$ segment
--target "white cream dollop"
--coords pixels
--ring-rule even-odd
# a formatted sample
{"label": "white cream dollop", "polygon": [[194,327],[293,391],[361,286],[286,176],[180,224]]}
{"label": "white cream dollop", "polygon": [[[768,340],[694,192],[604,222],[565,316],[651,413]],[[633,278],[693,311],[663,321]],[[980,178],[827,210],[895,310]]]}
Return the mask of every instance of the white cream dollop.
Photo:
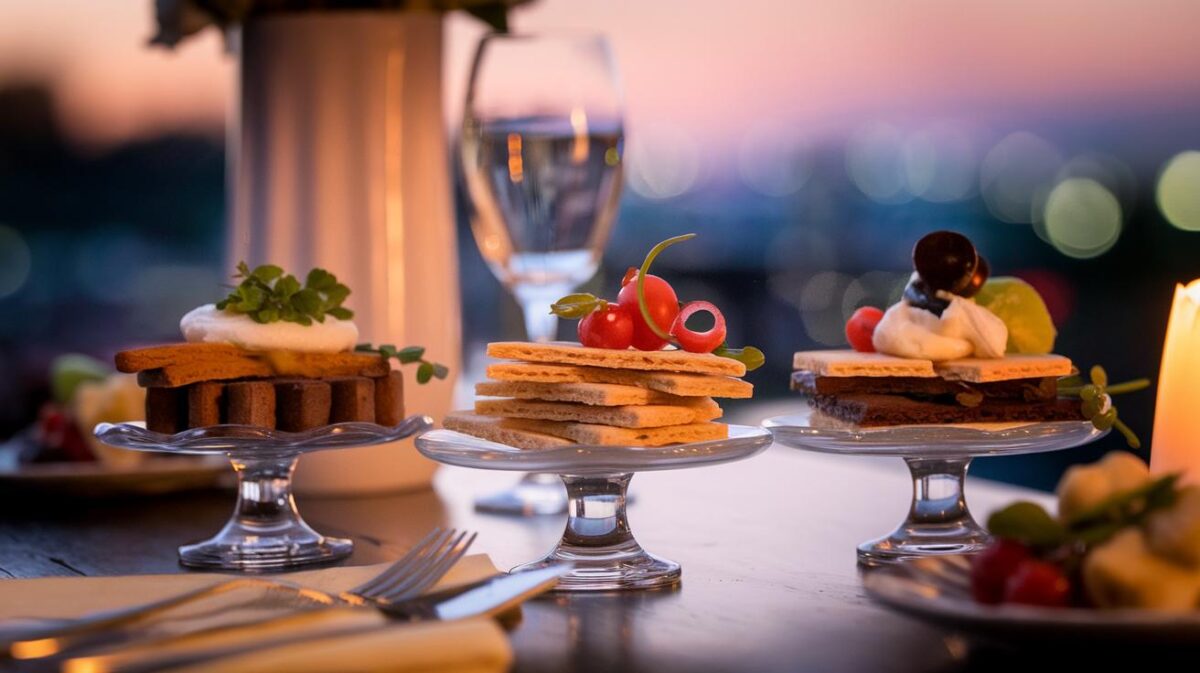
{"label": "white cream dollop", "polygon": [[954,295],[942,294],[950,303],[940,317],[926,310],[912,306],[902,301],[889,308],[875,329],[872,342],[878,352],[900,357],[944,361],[968,357],[999,358],[1004,356],[1008,335],[1007,327],[999,317],[969,299]]}
{"label": "white cream dollop", "polygon": [[247,315],[218,310],[214,304],[206,304],[190,311],[181,319],[180,326],[185,340],[194,343],[231,343],[250,350],[286,350],[308,352],[339,352],[353,349],[358,340],[358,327],[351,321],[327,317],[324,322],[314,322],[308,326],[282,321],[263,324],[256,322]]}

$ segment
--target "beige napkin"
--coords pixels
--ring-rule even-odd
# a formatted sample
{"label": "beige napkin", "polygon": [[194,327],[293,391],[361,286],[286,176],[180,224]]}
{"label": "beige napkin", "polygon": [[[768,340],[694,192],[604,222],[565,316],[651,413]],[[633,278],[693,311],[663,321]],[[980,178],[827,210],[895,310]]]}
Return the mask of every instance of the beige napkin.
{"label": "beige napkin", "polygon": [[[322,671],[447,671],[477,673],[508,670],[513,655],[503,630],[490,618],[415,624],[392,624],[374,613],[360,614],[363,629],[351,635],[286,645],[222,660],[219,669],[229,673],[287,670],[291,673],[314,673]],[[206,573],[84,578],[44,578],[0,581],[0,621],[76,617],[96,611],[114,609],[157,600],[217,583],[231,576]],[[292,583],[332,593],[350,588],[379,573],[387,564],[373,566],[341,567],[291,573],[277,577]],[[437,585],[434,590],[474,581],[498,571],[485,554],[465,557]],[[179,670],[212,670],[212,664]]]}

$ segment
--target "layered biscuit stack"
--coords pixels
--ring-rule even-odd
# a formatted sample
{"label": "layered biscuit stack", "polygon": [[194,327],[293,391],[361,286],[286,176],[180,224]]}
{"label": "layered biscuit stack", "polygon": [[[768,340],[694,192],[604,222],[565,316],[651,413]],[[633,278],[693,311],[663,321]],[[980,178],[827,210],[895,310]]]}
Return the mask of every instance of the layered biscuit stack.
{"label": "layered biscuit stack", "polygon": [[844,350],[795,352],[792,388],[809,396],[810,405],[815,409],[814,424],[843,423],[861,427],[918,424],[1083,420],[1079,399],[1058,398],[1057,379],[1075,371],[1070,359],[1057,355],[1014,355],[993,359],[969,358],[942,362]]}
{"label": "layered biscuit stack", "polygon": [[713,397],[750,398],[754,386],[738,378],[745,373],[745,365],[732,359],[680,351],[644,351],[589,348],[576,345],[506,342],[489,344],[488,356],[509,361],[488,366],[488,381],[477,384],[475,411],[454,412],[445,418],[444,427],[481,438],[522,448],[547,448],[574,444],[636,446],[655,446],[726,438],[728,426],[715,422],[723,413]]}

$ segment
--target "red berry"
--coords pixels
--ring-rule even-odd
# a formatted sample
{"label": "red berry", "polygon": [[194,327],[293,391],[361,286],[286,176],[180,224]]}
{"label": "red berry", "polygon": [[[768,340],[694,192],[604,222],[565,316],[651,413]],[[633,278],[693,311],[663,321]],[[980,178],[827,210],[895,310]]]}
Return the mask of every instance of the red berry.
{"label": "red berry", "polygon": [[[639,350],[661,350],[668,342],[652,331],[642,316],[639,306],[635,271],[631,277],[628,272],[618,296],[618,303],[633,319],[633,334],[632,345]],[[671,285],[658,276],[647,274],[644,283],[644,293],[648,310],[653,320],[665,334],[669,331],[679,311],[678,299]]]}
{"label": "red berry", "polygon": [[1034,559],[1027,559],[1021,563],[1007,581],[1004,594],[1004,602],[1051,607],[1062,607],[1068,605],[1071,589],[1070,582],[1059,567],[1051,563]]}
{"label": "red berry", "polygon": [[[725,342],[726,326],[724,317],[716,306],[706,301],[692,301],[683,306],[672,325],[669,333],[677,339],[682,349],[689,352],[698,353],[710,353]],[[708,312],[714,317],[714,324],[709,330],[702,332],[697,332],[688,328],[686,324],[687,319],[698,312]]]}
{"label": "red berry", "polygon": [[583,318],[578,325],[578,334],[581,344],[590,347],[623,350],[629,348],[633,340],[634,322],[628,312],[617,305],[609,303],[605,308],[594,311]]}
{"label": "red berry", "polygon": [[1003,601],[1008,580],[1020,565],[1031,558],[1031,552],[1024,544],[1010,540],[1000,539],[979,553],[971,557],[971,581],[973,595],[978,602],[989,604],[997,604]]}
{"label": "red berry", "polygon": [[872,339],[876,327],[884,315],[883,311],[875,307],[865,306],[855,311],[846,324],[845,329],[846,337],[854,350],[860,352],[875,352]]}

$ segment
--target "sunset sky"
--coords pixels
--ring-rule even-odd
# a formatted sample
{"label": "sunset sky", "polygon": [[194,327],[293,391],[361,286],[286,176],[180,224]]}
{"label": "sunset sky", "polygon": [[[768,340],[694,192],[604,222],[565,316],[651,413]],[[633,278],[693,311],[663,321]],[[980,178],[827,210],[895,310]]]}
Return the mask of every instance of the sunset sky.
{"label": "sunset sky", "polygon": [[[1058,0],[1054,1],[865,0],[830,2],[676,0],[591,2],[580,0],[543,0],[516,12],[513,23],[519,31],[600,31],[610,36],[623,75],[631,130],[673,126],[720,145],[733,142],[749,123],[800,125],[811,135],[882,117],[894,121],[934,117],[991,118],[1058,109],[1169,107],[1200,100],[1195,71],[1200,51],[1194,28],[1200,24],[1200,3],[1184,0]],[[231,93],[232,64],[214,30],[188,41],[174,52],[146,47],[153,23],[151,1],[41,0],[0,5],[0,80],[29,77],[52,80],[71,132],[84,142],[103,144],[180,126],[219,130]],[[483,27],[458,15],[449,21],[446,71],[448,118],[456,117],[470,52]]]}

